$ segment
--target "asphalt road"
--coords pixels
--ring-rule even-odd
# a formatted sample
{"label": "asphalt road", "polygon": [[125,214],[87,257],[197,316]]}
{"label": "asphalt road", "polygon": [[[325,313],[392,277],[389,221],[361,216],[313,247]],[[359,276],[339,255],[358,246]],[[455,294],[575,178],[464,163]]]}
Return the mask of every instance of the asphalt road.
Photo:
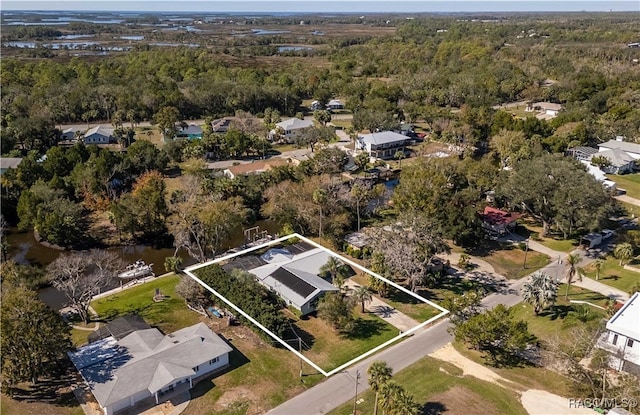
{"label": "asphalt road", "polygon": [[[290,415],[294,414],[317,415],[326,413],[354,398],[356,373],[360,371],[360,379],[358,383],[358,393],[368,389],[366,370],[373,361],[380,360],[384,361],[397,372],[409,366],[453,340],[453,336],[446,331],[450,325],[449,320],[445,319],[434,325],[419,332],[396,345],[386,349],[379,353],[328,379],[282,404],[267,413],[271,415]],[[508,285],[499,292],[485,297],[483,304],[490,309],[500,303],[510,306],[520,303],[519,289],[527,278],[523,278]]]}

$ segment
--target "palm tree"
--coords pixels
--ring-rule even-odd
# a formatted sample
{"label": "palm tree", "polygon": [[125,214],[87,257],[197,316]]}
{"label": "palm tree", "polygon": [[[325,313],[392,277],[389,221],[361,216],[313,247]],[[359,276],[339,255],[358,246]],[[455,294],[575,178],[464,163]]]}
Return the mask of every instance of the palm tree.
{"label": "palm tree", "polygon": [[399,162],[399,168],[401,168],[401,163],[403,158],[405,158],[405,154],[404,151],[400,150],[399,150],[394,154],[394,158],[396,158]]}
{"label": "palm tree", "polygon": [[365,303],[372,302],[373,298],[368,286],[360,286],[355,289],[352,293],[353,302],[354,301],[361,304],[363,314],[365,311]]}
{"label": "palm tree", "polygon": [[374,415],[378,414],[377,413],[377,406],[379,398],[379,394],[384,384],[386,384],[391,378],[393,370],[388,366],[386,362],[382,361],[376,361],[371,364],[367,371],[368,375],[368,382],[371,388],[376,394],[374,405]]}
{"label": "palm tree", "polygon": [[314,190],[313,195],[313,202],[319,206],[319,237],[323,237],[323,229],[322,225],[323,209],[322,209],[327,200],[327,195],[325,190],[319,188]]}
{"label": "palm tree", "polygon": [[566,259],[566,261],[569,266],[567,273],[567,280],[566,285],[567,283],[565,294],[565,300],[569,299],[568,298],[568,292],[571,285],[573,281],[573,279],[577,274],[578,281],[582,281],[582,274],[578,270],[577,266],[581,259],[580,254],[569,254]]}
{"label": "palm tree", "polygon": [[604,263],[603,259],[599,258],[594,261],[594,268],[596,272],[596,281],[599,280],[600,272]]}
{"label": "palm tree", "polygon": [[331,256],[328,260],[320,269],[320,274],[330,274],[332,284],[335,285],[340,281],[343,283],[337,284],[341,286],[349,275],[349,268],[345,265],[338,259],[335,257]]}
{"label": "palm tree", "polygon": [[524,301],[532,305],[535,316],[536,315],[549,304],[553,304],[556,298],[558,289],[558,285],[551,276],[544,273],[545,272],[538,271],[529,277],[522,289],[522,296]]}
{"label": "palm tree", "polygon": [[399,402],[401,401],[402,397],[405,393],[404,388],[392,379],[384,383],[380,389],[379,398],[379,404],[383,411],[383,414],[393,414],[398,413]]}
{"label": "palm tree", "polygon": [[405,391],[402,392],[397,402],[396,413],[404,415],[417,415],[421,413],[421,409],[420,405],[416,403],[413,396]]}
{"label": "palm tree", "polygon": [[614,256],[620,260],[620,266],[625,265],[633,256],[633,246],[629,243],[622,243],[618,244],[614,250]]}

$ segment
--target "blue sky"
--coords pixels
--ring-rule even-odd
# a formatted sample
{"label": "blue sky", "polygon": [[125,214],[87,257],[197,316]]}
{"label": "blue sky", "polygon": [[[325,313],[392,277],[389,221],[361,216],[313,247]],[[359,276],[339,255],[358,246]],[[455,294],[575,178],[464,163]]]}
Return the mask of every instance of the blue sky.
{"label": "blue sky", "polygon": [[351,12],[396,12],[400,13],[421,12],[478,12],[513,11],[640,11],[640,1],[591,1],[569,0],[560,1],[546,0],[505,0],[489,1],[479,0],[419,1],[403,0],[399,1],[333,0],[316,1],[302,0],[256,0],[248,1],[244,0],[228,1],[194,0],[181,1],[149,0],[126,1],[112,0],[95,0],[75,1],[57,0],[27,1],[1,0],[0,7],[1,11],[16,10],[113,11],[189,11],[212,12],[320,12],[324,13]]}

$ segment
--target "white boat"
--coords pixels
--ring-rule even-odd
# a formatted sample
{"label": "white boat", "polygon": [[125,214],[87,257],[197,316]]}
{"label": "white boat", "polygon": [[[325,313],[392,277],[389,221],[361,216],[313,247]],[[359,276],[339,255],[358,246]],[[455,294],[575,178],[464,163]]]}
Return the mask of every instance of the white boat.
{"label": "white boat", "polygon": [[154,275],[152,268],[153,264],[147,264],[142,260],[138,260],[134,263],[126,267],[126,270],[118,274],[118,277],[122,279],[129,279],[145,277]]}

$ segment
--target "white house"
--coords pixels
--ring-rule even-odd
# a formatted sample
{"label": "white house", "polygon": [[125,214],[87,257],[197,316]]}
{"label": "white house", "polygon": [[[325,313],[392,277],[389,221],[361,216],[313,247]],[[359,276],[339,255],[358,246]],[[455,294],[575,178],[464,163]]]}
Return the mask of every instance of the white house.
{"label": "white house", "polygon": [[332,99],[327,103],[326,108],[331,110],[344,109],[345,105],[342,101],[336,99]]}
{"label": "white house", "polygon": [[95,342],[69,353],[70,358],[81,374],[105,414],[110,415],[146,400],[152,405],[165,400],[175,393],[189,390],[195,383],[206,375],[228,366],[231,347],[213,332],[203,322],[166,335],[154,328],[135,331],[118,341],[111,336]]}
{"label": "white house", "polygon": [[313,121],[305,119],[301,120],[297,118],[291,118],[278,123],[276,123],[276,129],[272,130],[270,133],[271,140],[275,137],[279,130],[281,129],[284,139],[288,142],[292,142],[303,133],[304,129],[309,128],[313,126]]}
{"label": "white house", "polygon": [[619,148],[614,148],[610,149],[605,149],[600,151],[591,157],[603,157],[610,161],[608,165],[599,167],[606,173],[613,174],[620,174],[633,172],[635,168],[635,159],[626,152]]}
{"label": "white house", "polygon": [[320,269],[329,259],[332,255],[328,252],[319,248],[312,249],[295,255],[289,250],[282,248],[276,248],[268,251],[260,257],[265,264],[248,271],[257,277],[258,281],[278,294],[285,302],[298,310],[304,315],[314,311],[319,300],[326,292],[338,291],[338,288],[319,276]]}
{"label": "white house", "polygon": [[599,152],[602,152],[613,149],[619,149],[623,151],[635,160],[640,159],[640,144],[624,141],[623,142],[623,137],[616,137],[616,139],[608,141],[604,143],[598,144]]}
{"label": "white house", "polygon": [[530,104],[526,107],[525,111],[530,112],[536,112],[540,113],[536,116],[539,118],[547,119],[556,117],[561,110],[563,105],[549,102],[536,102]]}
{"label": "white house", "polygon": [[606,325],[607,330],[598,341],[597,346],[614,354],[610,361],[610,365],[615,369],[640,374],[640,293],[636,292],[611,318]]}
{"label": "white house", "polygon": [[91,144],[106,144],[110,143],[113,139],[113,133],[114,129],[101,126],[96,126],[86,131],[83,138],[84,143],[88,145]]}
{"label": "white house", "polygon": [[356,150],[366,151],[370,157],[385,159],[386,158],[393,158],[397,151],[405,152],[405,146],[410,142],[410,138],[402,134],[390,131],[383,131],[360,136],[356,139],[355,146]]}

